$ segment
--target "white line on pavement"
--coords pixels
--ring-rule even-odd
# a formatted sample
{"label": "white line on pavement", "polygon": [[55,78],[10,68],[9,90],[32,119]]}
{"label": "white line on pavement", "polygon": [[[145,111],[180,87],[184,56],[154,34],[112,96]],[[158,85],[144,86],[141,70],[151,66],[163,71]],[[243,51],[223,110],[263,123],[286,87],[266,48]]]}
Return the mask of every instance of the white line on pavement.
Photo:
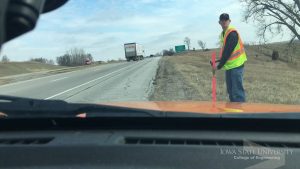
{"label": "white line on pavement", "polygon": [[65,77],[57,79],[51,81],[51,82],[55,82],[61,80],[68,78],[69,77]]}
{"label": "white line on pavement", "polygon": [[63,94],[78,88],[80,87],[88,84],[103,78],[115,73],[119,72],[126,68],[130,66],[131,66],[133,65],[129,65],[125,67],[110,73],[103,76],[99,77],[95,79],[82,84],[69,89],[62,92],[56,94],[52,96],[46,98],[43,100],[48,100],[52,98],[56,97]]}
{"label": "white line on pavement", "polygon": [[[66,75],[79,72],[82,71],[87,71],[92,68],[87,68],[85,69],[81,69],[73,71],[62,73],[50,75],[42,76],[44,77],[35,78],[27,80],[20,81],[7,84],[3,85],[0,86],[0,88],[14,85],[17,85],[33,81],[38,80],[39,80],[52,77],[55,76]],[[101,69],[100,67],[99,69]]]}

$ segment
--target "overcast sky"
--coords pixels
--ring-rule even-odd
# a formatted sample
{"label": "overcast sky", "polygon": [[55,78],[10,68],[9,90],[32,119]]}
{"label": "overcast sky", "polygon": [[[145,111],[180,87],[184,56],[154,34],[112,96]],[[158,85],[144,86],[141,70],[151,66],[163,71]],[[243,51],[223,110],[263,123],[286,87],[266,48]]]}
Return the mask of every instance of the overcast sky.
{"label": "overcast sky", "polygon": [[[232,25],[238,29],[242,37],[245,42],[254,42],[258,40],[254,23],[246,23],[242,21],[244,6],[237,0],[216,0],[212,1],[202,0],[70,0],[66,5],[52,12],[42,15],[35,30],[5,44],[2,49],[1,56],[6,55],[13,61],[22,61],[37,57],[42,57],[55,60],[56,57],[64,54],[66,50],[74,47],[83,48],[86,52],[91,53],[95,60],[103,60],[124,58],[124,51],[123,47],[124,43],[137,42],[143,45],[145,49],[146,55],[154,54],[163,50],[171,48],[177,45],[183,44],[183,40],[186,36],[190,38],[192,47],[199,48],[197,41],[202,40],[206,42],[208,48],[216,47],[221,29],[218,23],[219,15],[224,12],[229,13],[232,21]],[[271,41],[280,41],[288,39],[288,37],[278,36]]]}

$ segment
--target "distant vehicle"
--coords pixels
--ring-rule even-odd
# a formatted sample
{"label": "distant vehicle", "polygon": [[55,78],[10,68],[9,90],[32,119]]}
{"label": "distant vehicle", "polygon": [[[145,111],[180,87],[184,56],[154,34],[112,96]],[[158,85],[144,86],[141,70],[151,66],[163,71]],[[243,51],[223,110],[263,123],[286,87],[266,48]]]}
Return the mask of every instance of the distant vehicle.
{"label": "distant vehicle", "polygon": [[137,43],[126,43],[125,45],[124,43],[125,56],[127,61],[134,60],[132,61],[136,61],[144,59],[144,51],[143,46]]}
{"label": "distant vehicle", "polygon": [[85,65],[89,65],[93,63],[92,62],[90,59],[86,59],[85,61]]}
{"label": "distant vehicle", "polygon": [[155,56],[151,54],[150,57],[154,57]]}

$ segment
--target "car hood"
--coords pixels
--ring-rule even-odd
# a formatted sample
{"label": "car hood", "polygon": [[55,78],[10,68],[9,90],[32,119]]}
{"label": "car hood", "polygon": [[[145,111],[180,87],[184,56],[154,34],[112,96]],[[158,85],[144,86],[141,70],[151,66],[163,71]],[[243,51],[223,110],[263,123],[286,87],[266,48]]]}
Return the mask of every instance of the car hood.
{"label": "car hood", "polygon": [[279,113],[288,112],[286,113],[300,112],[300,105],[271,104],[251,103],[239,103],[217,102],[193,101],[154,101],[152,102],[123,102],[101,103],[102,104],[114,106],[134,108],[143,109],[163,111],[172,112],[187,112],[200,113],[215,114],[238,113]]}

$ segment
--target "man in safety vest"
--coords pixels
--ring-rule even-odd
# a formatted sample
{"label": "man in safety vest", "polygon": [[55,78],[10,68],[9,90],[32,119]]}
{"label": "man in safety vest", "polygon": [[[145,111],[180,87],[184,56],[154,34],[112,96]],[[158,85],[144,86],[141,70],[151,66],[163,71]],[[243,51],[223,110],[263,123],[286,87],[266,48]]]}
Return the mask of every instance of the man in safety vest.
{"label": "man in safety vest", "polygon": [[228,14],[224,13],[220,15],[219,22],[223,30],[220,36],[220,42],[222,46],[220,53],[220,60],[216,61],[219,63],[216,69],[221,69],[221,68],[225,69],[226,73],[226,81],[227,91],[229,95],[230,102],[244,102],[246,101],[245,97],[245,93],[243,85],[244,64],[247,60],[247,58],[242,40],[238,32],[234,27],[230,25],[231,21]]}

